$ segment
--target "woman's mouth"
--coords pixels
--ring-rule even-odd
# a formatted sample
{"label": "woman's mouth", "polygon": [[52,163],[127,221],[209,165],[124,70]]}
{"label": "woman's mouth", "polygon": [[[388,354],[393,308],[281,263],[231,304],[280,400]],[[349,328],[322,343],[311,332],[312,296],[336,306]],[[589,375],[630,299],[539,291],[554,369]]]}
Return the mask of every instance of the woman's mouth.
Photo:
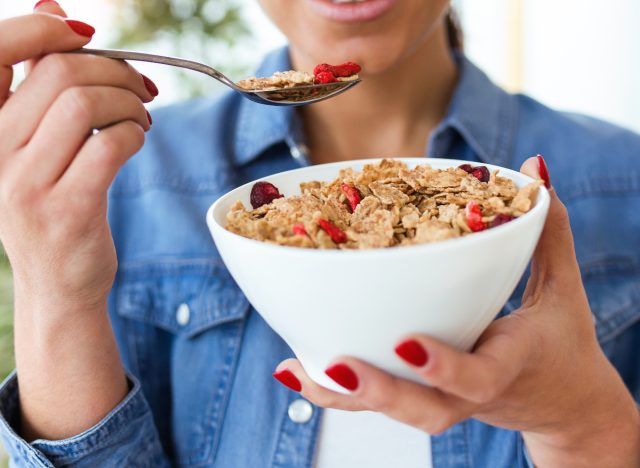
{"label": "woman's mouth", "polygon": [[324,17],[330,20],[347,23],[352,22],[358,22],[371,21],[377,19],[391,9],[395,4],[397,0],[307,0],[308,3],[315,12]]}

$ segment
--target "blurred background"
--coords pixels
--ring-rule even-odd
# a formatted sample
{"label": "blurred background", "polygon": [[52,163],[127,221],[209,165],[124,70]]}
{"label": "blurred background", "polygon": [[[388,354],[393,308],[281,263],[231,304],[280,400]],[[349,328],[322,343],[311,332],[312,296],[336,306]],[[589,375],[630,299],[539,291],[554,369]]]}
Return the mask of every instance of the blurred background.
{"label": "blurred background", "polygon": [[[454,0],[465,34],[465,52],[499,84],[514,92],[524,92],[555,108],[586,113],[620,124],[640,132],[640,27],[640,2],[636,0],[563,0]],[[90,2],[78,0],[61,0],[70,17],[84,21],[96,27],[97,32],[91,45],[95,47],[119,47],[180,56],[209,63],[236,79],[244,78],[256,67],[264,53],[285,43],[284,39],[261,12],[257,0],[94,0]],[[200,95],[214,95],[225,89],[206,76],[148,64],[135,65],[158,84],[161,94],[153,105],[157,106]],[[8,264],[0,248],[0,381],[13,369],[11,321],[11,285]],[[31,12],[32,1],[3,0],[0,4],[0,19]],[[7,465],[0,446],[0,466]],[[17,71],[15,85],[21,80],[21,71]]]}

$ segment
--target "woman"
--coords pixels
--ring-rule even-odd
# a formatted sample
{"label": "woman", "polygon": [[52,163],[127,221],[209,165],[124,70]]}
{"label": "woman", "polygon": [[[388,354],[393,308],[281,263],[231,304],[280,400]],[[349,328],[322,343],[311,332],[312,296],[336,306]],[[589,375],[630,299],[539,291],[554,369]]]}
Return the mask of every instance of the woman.
{"label": "woman", "polygon": [[[35,15],[0,22],[0,105],[0,233],[15,274],[15,338],[17,370],[0,388],[1,435],[15,463],[24,466],[404,466],[587,466],[640,467],[640,419],[634,397],[640,395],[640,370],[634,358],[640,342],[638,202],[640,138],[629,132],[588,118],[557,113],[526,97],[509,95],[495,86],[447,42],[447,0],[368,0],[361,2],[262,0],[262,6],[289,39],[290,48],[268,56],[259,73],[265,76],[278,69],[311,69],[318,62],[358,61],[365,71],[363,83],[341,97],[297,110],[259,106],[232,94],[160,110],[142,151],[125,164],[140,148],[151,123],[142,105],[159,93],[154,84],[126,64],[95,57],[59,54],[89,44],[93,28],[67,19],[53,0],[38,3]],[[298,166],[370,156],[447,156],[514,167],[551,185],[545,159],[524,156],[545,153],[554,181],[551,209],[527,280],[470,353],[460,353],[426,336],[407,336],[395,351],[429,386],[396,379],[352,357],[340,356],[326,372],[351,393],[341,396],[311,382],[290,351],[253,310],[232,281],[211,242],[203,221],[206,207],[228,189],[255,178]],[[27,60],[29,76],[16,92],[10,96],[11,65]],[[566,211],[556,193],[566,201],[575,233],[573,238]]]}

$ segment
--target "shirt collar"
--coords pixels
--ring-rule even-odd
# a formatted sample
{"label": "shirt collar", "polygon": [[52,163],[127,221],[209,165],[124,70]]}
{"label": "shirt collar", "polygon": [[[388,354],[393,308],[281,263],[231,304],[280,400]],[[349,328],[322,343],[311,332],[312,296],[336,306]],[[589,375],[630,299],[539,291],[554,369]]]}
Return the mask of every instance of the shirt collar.
{"label": "shirt collar", "polygon": [[[301,132],[299,119],[294,118],[294,107],[264,105],[242,98],[239,105],[235,139],[235,162],[241,165],[247,163],[261,155],[266,149],[280,142],[289,142],[299,139]],[[287,46],[269,53],[256,72],[256,76],[270,76],[277,71],[283,71],[291,69],[291,65]]]}
{"label": "shirt collar", "polygon": [[[446,137],[452,130],[458,133],[483,162],[493,164],[507,166],[511,160],[517,122],[517,99],[493,83],[488,76],[463,55],[456,52],[455,59],[458,66],[459,78],[447,114],[434,133],[430,143],[435,143],[439,138]],[[429,156],[443,156],[436,152],[441,151],[442,145],[429,144]],[[444,155],[450,157],[455,157],[455,155]]]}
{"label": "shirt collar", "polygon": [[[477,67],[463,55],[456,53],[455,57],[459,71],[459,79],[446,116],[433,134],[429,147],[429,156],[456,156],[439,153],[446,150],[437,141],[448,138],[453,130],[458,133],[482,161],[492,164],[508,166],[511,159],[513,142],[516,132],[517,103],[514,97],[497,86]],[[303,143],[302,127],[293,107],[269,106],[255,103],[246,99],[240,99],[235,138],[235,162],[240,165],[247,163],[258,157],[268,148],[279,143],[285,143],[292,147]],[[289,70],[291,66],[288,49],[285,47],[268,54],[256,72],[256,76],[269,76],[276,71]]]}

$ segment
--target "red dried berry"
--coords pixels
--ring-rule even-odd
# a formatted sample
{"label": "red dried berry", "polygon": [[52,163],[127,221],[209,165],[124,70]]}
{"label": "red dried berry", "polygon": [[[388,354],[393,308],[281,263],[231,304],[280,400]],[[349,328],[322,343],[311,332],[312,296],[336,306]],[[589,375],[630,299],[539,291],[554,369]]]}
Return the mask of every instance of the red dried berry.
{"label": "red dried berry", "polygon": [[349,203],[352,212],[355,212],[356,208],[361,200],[361,196],[359,192],[356,187],[343,183],[341,186],[341,190],[346,197]]}
{"label": "red dried berry", "polygon": [[332,66],[332,73],[337,77],[347,77],[352,76],[357,74],[361,71],[361,67],[357,63],[351,62],[347,62],[339,65]]}
{"label": "red dried berry", "polygon": [[490,179],[490,172],[486,166],[479,166],[473,167],[469,164],[461,164],[459,168],[472,175],[482,182],[488,182]]}
{"label": "red dried berry", "polygon": [[297,223],[293,225],[292,229],[293,233],[297,235],[306,236],[307,232],[303,223]]}
{"label": "red dried berry", "polygon": [[494,219],[490,222],[489,227],[490,228],[492,228],[500,225],[505,224],[516,218],[512,216],[505,214],[497,214]]}
{"label": "red dried berry", "polygon": [[476,232],[484,230],[487,226],[485,224],[482,220],[482,215],[480,206],[476,200],[472,200],[467,203],[465,210],[465,215],[467,223],[472,232]]}
{"label": "red dried berry", "polygon": [[266,182],[256,182],[252,188],[250,195],[250,200],[251,204],[254,209],[258,208],[263,205],[271,203],[275,199],[283,197],[279,192],[279,191],[273,184]]}
{"label": "red dried berry", "polygon": [[490,178],[490,173],[487,167],[485,166],[479,166],[475,168],[474,168],[471,174],[479,180],[479,181],[484,182],[489,182]]}
{"label": "red dried berry", "polygon": [[335,76],[330,72],[321,72],[317,74],[316,74],[314,79],[314,83],[317,84],[325,84],[337,82],[337,80]]}
{"label": "red dried berry", "polygon": [[336,244],[339,244],[347,242],[347,234],[334,224],[327,220],[323,219],[319,219],[318,222],[319,226],[327,233]]}
{"label": "red dried berry", "polygon": [[319,64],[314,68],[313,73],[316,76],[321,73],[326,72],[333,74],[332,67],[331,65],[324,63],[320,64]]}

